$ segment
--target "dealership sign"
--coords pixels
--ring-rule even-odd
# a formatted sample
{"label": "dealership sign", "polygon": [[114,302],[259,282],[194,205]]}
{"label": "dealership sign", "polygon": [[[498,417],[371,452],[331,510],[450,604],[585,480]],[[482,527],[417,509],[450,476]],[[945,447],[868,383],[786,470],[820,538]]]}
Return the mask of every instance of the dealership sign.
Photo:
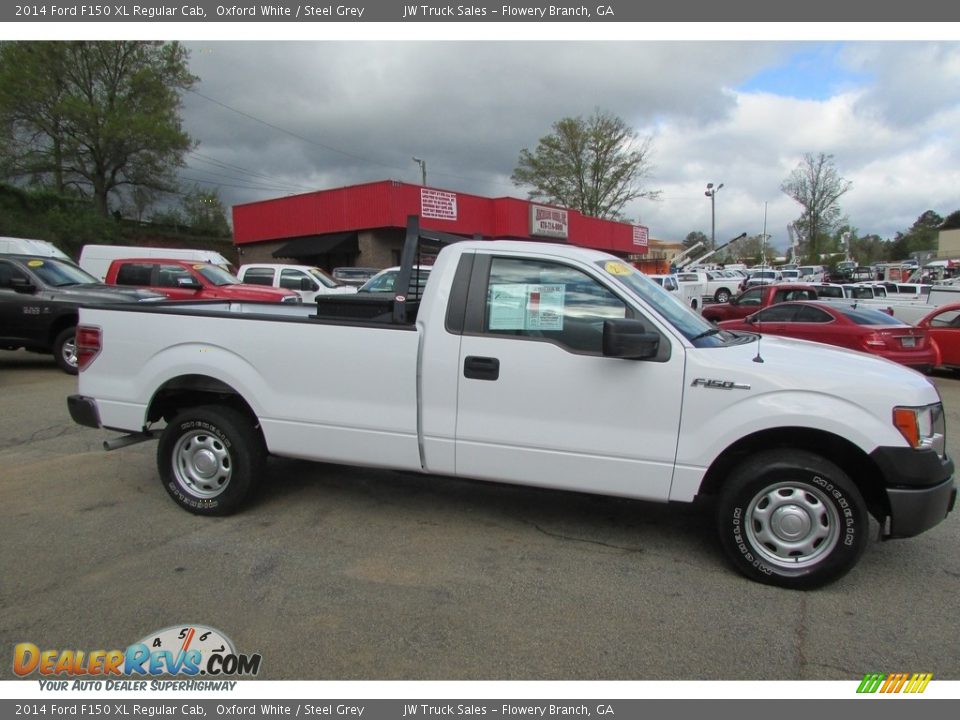
{"label": "dealership sign", "polygon": [[421,217],[445,220],[456,220],[458,216],[457,209],[457,197],[455,193],[423,188],[421,190]]}
{"label": "dealership sign", "polygon": [[564,209],[534,205],[530,205],[530,235],[564,239],[568,239],[568,212]]}
{"label": "dealership sign", "polygon": [[633,235],[633,245],[644,248],[648,248],[648,228],[640,225],[632,225]]}

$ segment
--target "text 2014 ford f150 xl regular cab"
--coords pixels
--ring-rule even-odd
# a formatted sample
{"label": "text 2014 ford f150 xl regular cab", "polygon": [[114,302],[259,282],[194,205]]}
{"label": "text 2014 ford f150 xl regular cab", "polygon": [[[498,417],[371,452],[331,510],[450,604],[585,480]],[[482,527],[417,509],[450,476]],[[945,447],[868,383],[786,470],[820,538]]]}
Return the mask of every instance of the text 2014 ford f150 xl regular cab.
{"label": "text 2014 ford f150 xl regular cab", "polygon": [[[622,261],[604,253],[563,245],[475,240],[452,243],[440,251],[422,298],[350,295],[320,298],[316,306],[225,303],[83,309],[77,335],[80,360],[79,392],[67,401],[75,422],[132,433],[116,445],[151,437],[152,424],[166,422],[159,434],[158,467],[165,489],[178,504],[196,514],[225,514],[238,509],[263,474],[267,455],[369,465],[659,501],[691,501],[699,495],[713,495],[721,541],[736,568],[753,579],[793,588],[815,587],[837,578],[853,566],[868,542],[868,514],[878,519],[884,537],[915,536],[944,520],[954,504],[953,464],[945,452],[944,412],[936,388],[918,373],[867,355],[787,339],[721,331]],[[398,287],[407,287],[421,233],[411,217]]]}

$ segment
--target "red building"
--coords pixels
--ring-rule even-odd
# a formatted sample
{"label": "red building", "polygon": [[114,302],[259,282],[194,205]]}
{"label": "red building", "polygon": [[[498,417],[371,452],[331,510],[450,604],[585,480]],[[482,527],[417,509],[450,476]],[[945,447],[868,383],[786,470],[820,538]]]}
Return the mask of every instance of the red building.
{"label": "red building", "polygon": [[584,216],[577,211],[509,197],[490,198],[392,181],[380,181],[233,206],[234,239],[240,263],[269,262],[282,258],[329,269],[336,266],[385,267],[398,264],[408,215],[419,215],[421,227],[471,237],[478,235],[490,239],[516,239],[560,242],[603,250],[627,259],[639,260],[649,252],[647,227]]}

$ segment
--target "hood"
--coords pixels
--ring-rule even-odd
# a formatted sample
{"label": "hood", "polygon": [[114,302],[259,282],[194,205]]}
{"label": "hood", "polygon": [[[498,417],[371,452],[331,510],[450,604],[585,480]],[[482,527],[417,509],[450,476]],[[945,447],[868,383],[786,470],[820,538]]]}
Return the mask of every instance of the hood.
{"label": "hood", "polygon": [[875,408],[885,414],[893,404],[922,405],[941,401],[937,390],[924,375],[897,363],[869,354],[823,344],[790,338],[767,335],[740,345],[697,349],[689,352],[687,374],[689,378],[706,377],[750,385],[755,391],[772,393],[800,388],[807,392],[827,394],[842,397],[860,406]]}
{"label": "hood", "polygon": [[54,299],[73,302],[93,304],[98,303],[152,301],[159,301],[167,299],[164,295],[147,289],[109,285],[100,283],[91,283],[52,289],[44,293]]}

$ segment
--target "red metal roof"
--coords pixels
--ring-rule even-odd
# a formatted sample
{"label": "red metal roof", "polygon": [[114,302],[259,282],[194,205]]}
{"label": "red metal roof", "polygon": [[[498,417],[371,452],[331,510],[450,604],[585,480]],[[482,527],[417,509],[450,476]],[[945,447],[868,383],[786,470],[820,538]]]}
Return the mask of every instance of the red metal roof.
{"label": "red metal roof", "polygon": [[[646,227],[585,216],[576,211],[510,197],[490,198],[389,180],[272,199],[233,206],[234,241],[237,245],[356,230],[386,228],[405,228],[408,215],[420,215],[421,227],[469,236],[478,234],[488,238],[508,238],[557,241],[624,254],[647,254]],[[531,212],[542,218],[541,229],[534,234]],[[561,226],[565,227],[566,237],[557,237]]]}

